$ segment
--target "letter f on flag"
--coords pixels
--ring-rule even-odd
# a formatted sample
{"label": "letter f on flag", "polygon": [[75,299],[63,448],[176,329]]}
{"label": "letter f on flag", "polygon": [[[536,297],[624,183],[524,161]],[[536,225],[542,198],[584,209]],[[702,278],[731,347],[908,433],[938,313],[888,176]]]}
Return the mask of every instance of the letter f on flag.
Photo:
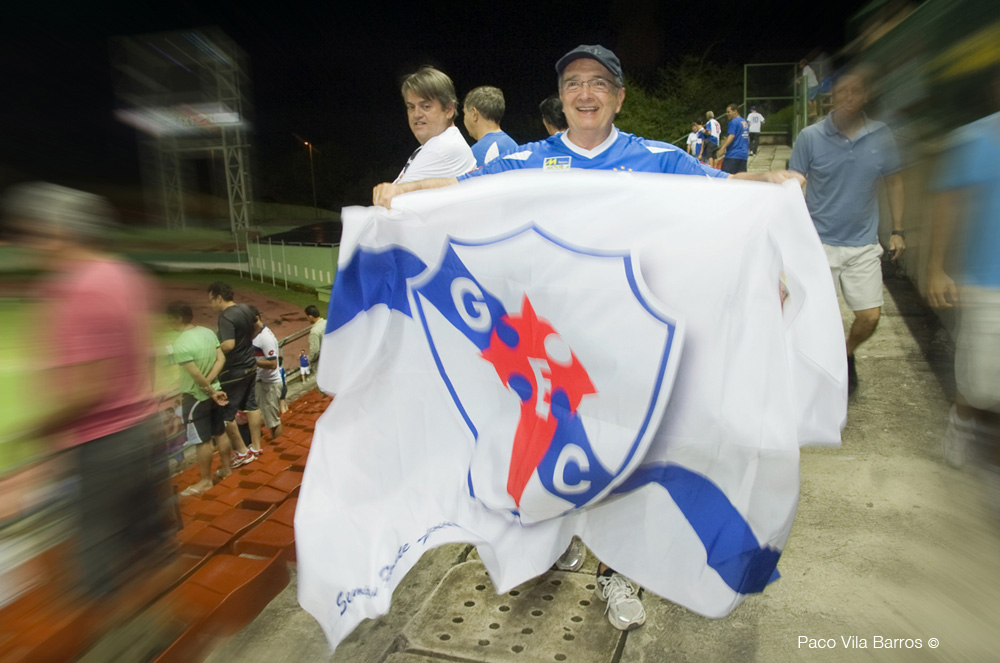
{"label": "letter f on flag", "polygon": [[518,506],[527,483],[550,447],[560,420],[567,421],[575,414],[583,396],[597,392],[587,372],[575,355],[549,322],[537,317],[529,300],[525,295],[520,315],[505,314],[493,330],[490,344],[480,355],[493,365],[504,385],[513,390],[521,400],[521,412],[514,440],[506,490]]}

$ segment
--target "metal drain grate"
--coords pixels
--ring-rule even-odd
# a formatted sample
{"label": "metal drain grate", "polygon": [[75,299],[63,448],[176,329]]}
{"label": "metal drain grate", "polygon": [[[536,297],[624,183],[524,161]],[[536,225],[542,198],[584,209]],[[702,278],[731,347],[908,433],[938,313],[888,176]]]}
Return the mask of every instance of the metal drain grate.
{"label": "metal drain grate", "polygon": [[604,614],[604,604],[594,597],[594,577],[585,574],[551,571],[498,597],[482,562],[472,561],[455,566],[449,571],[418,613],[403,630],[411,649],[479,661],[541,662],[604,663],[612,660],[621,634],[608,623]]}

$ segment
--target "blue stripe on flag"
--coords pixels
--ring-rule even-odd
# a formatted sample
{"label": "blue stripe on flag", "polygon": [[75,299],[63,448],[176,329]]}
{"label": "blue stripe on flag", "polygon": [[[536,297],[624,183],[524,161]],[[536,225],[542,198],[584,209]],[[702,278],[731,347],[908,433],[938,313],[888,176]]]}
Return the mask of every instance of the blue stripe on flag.
{"label": "blue stripe on flag", "polygon": [[425,270],[426,266],[420,258],[405,249],[396,247],[377,252],[359,248],[355,252],[347,266],[338,271],[331,296],[327,319],[326,333],[334,331],[351,321],[356,315],[381,304],[411,317],[406,281]]}
{"label": "blue stripe on flag", "polygon": [[493,331],[497,329],[507,312],[499,299],[482,286],[455,252],[454,247],[449,245],[435,276],[415,290],[422,295],[458,330],[481,350],[490,346]]}
{"label": "blue stripe on flag", "polygon": [[769,546],[761,546],[746,520],[717,486],[704,476],[675,464],[663,464],[639,468],[622,485],[615,489],[615,493],[629,492],[649,483],[657,483],[666,489],[705,546],[708,565],[716,571],[728,586],[736,592],[746,594],[764,591],[765,586],[780,577],[776,567],[781,551]]}

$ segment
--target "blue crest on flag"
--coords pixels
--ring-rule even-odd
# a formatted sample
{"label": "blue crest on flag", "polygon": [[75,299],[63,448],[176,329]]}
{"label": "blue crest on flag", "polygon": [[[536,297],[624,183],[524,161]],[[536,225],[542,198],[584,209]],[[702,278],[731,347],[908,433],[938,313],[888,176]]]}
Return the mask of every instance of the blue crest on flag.
{"label": "blue crest on flag", "polygon": [[680,351],[680,325],[649,295],[632,256],[572,246],[532,225],[511,234],[475,243],[450,241],[438,265],[410,282],[413,309],[422,325],[441,379],[476,443],[469,472],[469,491],[488,508],[516,513],[524,523],[548,519],[602,500],[639,465],[664,412]]}

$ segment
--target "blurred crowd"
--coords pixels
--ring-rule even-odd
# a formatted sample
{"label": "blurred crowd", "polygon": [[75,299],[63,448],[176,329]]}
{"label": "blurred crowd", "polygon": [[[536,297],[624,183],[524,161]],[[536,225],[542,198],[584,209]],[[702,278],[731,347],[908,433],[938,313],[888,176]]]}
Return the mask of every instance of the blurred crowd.
{"label": "blurred crowd", "polygon": [[[3,283],[4,340],[2,358],[4,432],[0,437],[0,610],[43,613],[67,606],[86,609],[109,625],[128,615],[130,590],[146,582],[147,591],[159,573],[167,579],[178,550],[176,534],[182,523],[170,474],[193,462],[201,468],[201,480],[179,494],[200,495],[236,468],[263,456],[262,426],[271,442],[282,436],[281,414],[286,411],[287,382],[279,342],[255,306],[234,302],[233,288],[221,280],[205,286],[204,297],[218,316],[218,331],[195,325],[191,302],[164,302],[164,291],[148,270],[106,250],[107,235],[117,223],[115,210],[100,196],[50,183],[32,182],[12,186],[2,197],[2,216],[6,255],[16,266]],[[317,363],[325,320],[314,305],[304,310],[310,342],[300,359],[303,367]]]}

